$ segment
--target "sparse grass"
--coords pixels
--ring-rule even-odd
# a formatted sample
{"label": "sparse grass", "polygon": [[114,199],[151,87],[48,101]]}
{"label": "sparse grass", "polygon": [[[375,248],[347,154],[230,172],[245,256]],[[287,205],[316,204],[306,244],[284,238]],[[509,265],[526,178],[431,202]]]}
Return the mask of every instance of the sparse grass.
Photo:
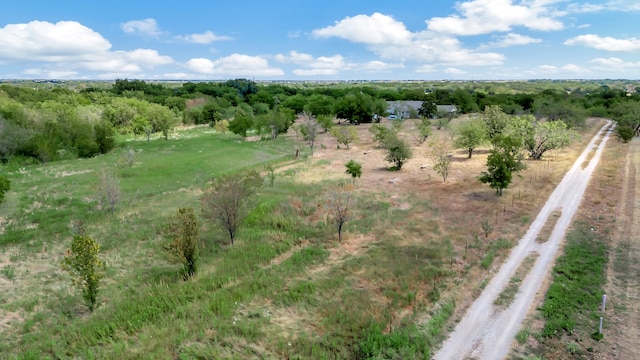
{"label": "sparse grass", "polygon": [[520,345],[524,345],[527,341],[530,335],[531,331],[530,327],[527,326],[519,331],[516,335],[516,340]]}
{"label": "sparse grass", "polygon": [[537,253],[528,255],[522,262],[514,274],[511,278],[507,286],[499,295],[494,302],[494,305],[500,308],[505,308],[509,306],[514,299],[519,289],[520,285],[522,281],[526,276],[535,262],[539,255]]}
{"label": "sparse grass", "polygon": [[545,243],[549,238],[557,222],[561,215],[561,210],[555,210],[548,216],[547,220],[542,228],[539,233],[536,239],[536,242],[541,243]]}
{"label": "sparse grass", "polygon": [[483,269],[489,269],[491,266],[493,262],[495,255],[495,251],[493,250],[491,250],[487,252],[482,259],[480,264]]}
{"label": "sparse grass", "polygon": [[12,265],[6,265],[4,266],[3,267],[1,271],[0,271],[4,278],[10,281],[12,281],[15,279],[16,275],[15,267]]}

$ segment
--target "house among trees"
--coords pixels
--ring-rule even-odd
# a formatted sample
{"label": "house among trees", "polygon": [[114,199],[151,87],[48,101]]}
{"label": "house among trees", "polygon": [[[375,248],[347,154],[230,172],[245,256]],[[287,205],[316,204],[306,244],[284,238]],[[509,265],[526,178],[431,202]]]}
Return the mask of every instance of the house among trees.
{"label": "house among trees", "polygon": [[449,117],[447,118],[452,118],[456,116],[458,111],[457,107],[454,105],[436,105],[437,111],[438,116]]}
{"label": "house among trees", "polygon": [[[418,118],[418,112],[423,103],[422,101],[387,101],[387,113],[396,116],[391,118],[399,119]],[[452,104],[450,105],[436,105],[437,111],[437,115],[433,117],[445,117],[452,118],[456,116],[458,111],[457,107]]]}

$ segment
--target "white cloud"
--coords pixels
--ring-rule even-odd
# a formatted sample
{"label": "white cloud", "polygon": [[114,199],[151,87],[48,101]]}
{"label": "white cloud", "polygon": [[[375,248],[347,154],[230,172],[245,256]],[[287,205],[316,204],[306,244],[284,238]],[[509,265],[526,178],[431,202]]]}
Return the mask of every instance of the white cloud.
{"label": "white cloud", "polygon": [[514,46],[518,46],[531,44],[536,43],[541,43],[542,39],[538,39],[527,36],[514,33],[508,33],[507,35],[499,37],[497,41],[489,43],[480,47],[480,49],[493,48],[502,48]]}
{"label": "white cloud", "polygon": [[353,70],[358,71],[383,71],[395,68],[403,68],[404,64],[392,64],[377,60],[358,64],[346,62],[343,56],[339,55],[314,57],[312,55],[295,51],[291,51],[287,54],[277,54],[274,58],[278,61],[284,63],[291,63],[300,67],[292,71],[296,76],[325,76],[336,75],[343,71]]}
{"label": "white cloud", "polygon": [[444,64],[448,66],[475,66],[498,65],[502,64],[505,57],[501,54],[490,52],[479,52],[463,48],[462,44],[457,38],[435,34],[432,32],[427,31],[416,34],[413,44],[407,45],[398,45],[392,44],[382,47],[378,47],[374,50],[384,59],[394,59],[402,61],[410,60],[418,62],[424,62],[440,64]]}
{"label": "white cloud", "polygon": [[204,75],[220,76],[273,77],[283,76],[284,72],[280,69],[270,67],[267,60],[263,57],[240,54],[233,54],[228,56],[220,58],[214,61],[204,58],[198,58],[190,59],[186,64],[188,69],[196,73]]}
{"label": "white cloud", "polygon": [[187,42],[191,43],[204,44],[209,44],[216,41],[231,40],[233,39],[227,36],[223,36],[217,35],[210,31],[205,32],[200,34],[192,34],[181,36],[176,36],[176,39]]}
{"label": "white cloud", "polygon": [[102,53],[108,51],[112,45],[98,33],[75,21],[62,21],[54,24],[44,21],[32,21],[25,24],[9,24],[0,29],[0,58],[20,60],[53,61],[65,61],[82,57],[87,54]]}
{"label": "white cloud", "polygon": [[588,13],[597,12],[607,9],[606,5],[602,4],[582,3],[572,3],[567,6],[567,11],[571,13]]}
{"label": "white cloud", "polygon": [[603,37],[593,34],[586,34],[571,38],[565,41],[564,45],[581,45],[594,48],[599,50],[612,51],[636,51],[640,50],[640,39],[636,38],[622,39],[618,39],[611,37]]}
{"label": "white cloud", "polygon": [[636,0],[612,0],[608,2],[604,5],[609,9],[613,10],[626,11],[640,11],[640,3]]}
{"label": "white cloud", "polygon": [[161,76],[161,78],[168,79],[181,79],[179,80],[192,79],[194,75],[182,72],[180,72],[178,73],[166,73]]}
{"label": "white cloud", "polygon": [[64,77],[75,76],[80,69],[98,72],[117,72],[131,75],[139,72],[143,69],[173,63],[173,59],[168,56],[162,56],[156,50],[146,49],[137,49],[130,51],[112,51],[110,43],[98,33],[87,27],[75,21],[62,21],[54,24],[44,21],[34,21],[24,24],[10,24],[0,29],[0,58],[9,61],[36,61],[45,62],[48,74]]}
{"label": "white cloud", "polygon": [[562,66],[546,65],[542,65],[538,66],[531,70],[523,72],[526,74],[535,77],[540,77],[541,74],[548,75],[556,75],[556,77],[562,77],[575,76],[575,74],[586,74],[590,73],[590,70],[579,66],[574,64],[567,64]]}
{"label": "white cloud", "polygon": [[340,55],[313,57],[312,55],[295,51],[291,51],[288,55],[282,54],[277,54],[275,57],[276,60],[283,63],[291,63],[297,65],[299,68],[293,70],[293,73],[298,76],[322,76],[335,75],[342,71],[350,70],[354,68],[354,64],[349,64],[345,61],[344,57]]}
{"label": "white cloud", "polygon": [[558,68],[556,66],[550,65],[541,65],[536,68],[536,72],[540,73],[549,74],[554,74],[558,72]]}
{"label": "white cloud", "polygon": [[126,33],[135,34],[139,34],[144,36],[157,37],[163,34],[158,25],[155,19],[151,18],[140,20],[134,20],[121,24],[121,29]]}
{"label": "white cloud", "polygon": [[567,72],[576,73],[587,73],[590,71],[587,69],[574,64],[567,64],[563,66],[562,65],[561,69]]}
{"label": "white cloud", "polygon": [[447,68],[443,71],[447,74],[452,75],[461,75],[466,74],[466,72],[462,70],[455,68]]}
{"label": "white cloud", "polygon": [[427,73],[434,72],[438,69],[433,65],[426,64],[418,67],[415,71],[419,73]]}
{"label": "white cloud", "polygon": [[334,37],[339,37],[353,42],[369,44],[408,43],[412,36],[411,32],[407,30],[403,23],[399,22],[387,15],[375,12],[371,16],[365,15],[359,15],[352,17],[347,17],[334,25],[312,31],[312,36],[321,38]]}
{"label": "white cloud", "polygon": [[334,36],[358,43],[363,43],[371,51],[384,60],[391,60],[398,63],[413,62],[429,62],[440,63],[448,65],[480,66],[489,65],[500,65],[504,60],[504,56],[496,53],[488,53],[469,50],[464,48],[461,42],[457,39],[448,35],[431,31],[424,31],[413,33],[407,30],[403,23],[396,21],[392,17],[375,12],[372,16],[360,15],[346,18],[335,25],[312,31],[315,37],[325,37]]}
{"label": "white cloud", "polygon": [[506,32],[517,26],[522,26],[534,30],[548,31],[555,30],[560,30],[564,28],[564,24],[556,19],[565,14],[550,7],[559,0],[533,0],[516,4],[511,0],[473,0],[457,3],[456,7],[458,13],[447,17],[435,17],[427,21],[427,26],[429,30],[456,35],[474,35],[487,34],[493,32]]}
{"label": "white cloud", "polygon": [[640,69],[640,62],[631,62],[625,61],[619,58],[613,57],[607,58],[597,58],[590,61],[595,64],[605,68],[609,70],[621,70],[625,69],[634,68]]}
{"label": "white cloud", "polygon": [[69,79],[77,77],[78,73],[75,71],[52,70],[37,68],[24,69],[23,74],[28,75],[32,77],[36,77],[46,79]]}
{"label": "white cloud", "polygon": [[406,67],[401,63],[388,63],[381,61],[371,61],[357,66],[357,70],[370,71],[385,71],[385,70],[402,68]]}
{"label": "white cloud", "polygon": [[295,51],[290,51],[288,55],[282,54],[277,54],[275,57],[276,60],[283,63],[291,63],[299,65],[308,66],[314,59],[312,55],[306,53],[302,53]]}

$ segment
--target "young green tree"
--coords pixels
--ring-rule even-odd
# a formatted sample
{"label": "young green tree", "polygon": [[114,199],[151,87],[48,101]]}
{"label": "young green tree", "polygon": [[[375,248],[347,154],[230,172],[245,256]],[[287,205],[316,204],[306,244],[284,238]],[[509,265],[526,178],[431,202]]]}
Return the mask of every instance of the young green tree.
{"label": "young green tree", "polygon": [[521,138],[524,149],[528,152],[529,156],[532,160],[540,160],[547,151],[566,147],[573,141],[579,137],[579,134],[574,130],[567,128],[567,124],[561,121],[540,121],[531,115],[511,117],[508,127],[504,131],[512,136]]}
{"label": "young green tree", "polygon": [[508,188],[512,180],[512,174],[525,168],[520,151],[521,147],[521,139],[506,135],[499,135],[493,139],[493,148],[491,149],[487,159],[487,171],[482,173],[479,179],[482,183],[488,183],[491,188],[495,189],[497,194],[501,196],[504,189]]}
{"label": "young green tree", "polygon": [[433,167],[434,171],[438,174],[443,178],[444,183],[448,177],[453,160],[452,155],[453,149],[449,141],[445,139],[439,138],[430,141],[427,152],[427,156],[432,159],[434,163]]}
{"label": "young green tree", "polygon": [[383,125],[379,124],[374,124],[372,125],[371,125],[368,131],[373,134],[373,141],[377,141],[378,142],[380,147],[383,147],[383,140],[387,137],[389,133],[391,133],[395,134],[396,130],[392,128],[389,128]]}
{"label": "young green tree", "polygon": [[335,126],[331,128],[331,134],[336,140],[338,144],[339,149],[340,144],[345,145],[346,148],[349,149],[351,143],[358,140],[356,129],[354,126]]}
{"label": "young green tree", "polygon": [[456,137],[454,141],[454,145],[459,148],[462,148],[466,150],[468,154],[468,158],[471,158],[474,149],[483,144],[487,137],[487,129],[485,124],[482,120],[473,118],[458,125],[455,131],[456,133]]}
{"label": "young green tree", "polygon": [[356,178],[360,178],[362,174],[362,164],[352,159],[345,164],[346,169],[345,173],[349,174],[352,178],[352,182],[355,186]]}
{"label": "young green tree", "polygon": [[334,119],[332,115],[319,115],[318,114],[317,119],[324,132],[328,132],[335,124]]}
{"label": "young green tree", "polygon": [[415,123],[417,133],[418,134],[414,135],[419,144],[423,144],[432,133],[431,122],[428,118],[424,117],[423,116],[420,120],[416,120]]}
{"label": "young green tree", "polygon": [[387,161],[395,164],[396,165],[392,168],[397,171],[401,170],[402,167],[406,161],[412,157],[412,152],[410,147],[408,143],[404,140],[399,138],[395,132],[389,132],[382,141],[382,146],[387,152],[385,159]]}
{"label": "young green tree", "polygon": [[495,137],[502,134],[509,121],[508,115],[504,113],[499,105],[488,105],[484,110],[481,117],[486,126],[488,139],[491,140]]}
{"label": "young green tree", "polygon": [[193,208],[179,208],[176,214],[168,218],[163,229],[163,235],[169,239],[170,241],[162,245],[162,247],[172,261],[183,265],[184,277],[185,281],[196,273],[197,262],[200,252],[201,244],[199,236],[199,225],[196,217]]}
{"label": "young green tree", "polygon": [[168,108],[162,105],[156,104],[150,104],[146,112],[146,115],[155,132],[161,132],[165,140],[167,140],[170,133],[177,124],[177,120],[173,112]]}
{"label": "young green tree", "polygon": [[90,236],[80,234],[74,236],[71,247],[62,262],[62,269],[70,273],[74,285],[81,287],[83,298],[90,311],[93,311],[96,307],[98,294],[100,287],[100,283],[104,275],[104,271],[105,265],[98,255],[100,247]]}
{"label": "young green tree", "polygon": [[418,114],[423,117],[426,118],[430,118],[434,117],[437,113],[437,105],[431,100],[433,99],[424,100],[421,106],[418,110]]}
{"label": "young green tree", "polygon": [[246,216],[253,201],[258,188],[262,185],[263,180],[258,172],[254,171],[250,171],[239,175],[229,175],[214,179],[210,187],[206,190],[201,198],[202,216],[206,219],[218,225],[228,232],[230,240],[232,246],[235,241],[237,230]]}
{"label": "young green tree", "polygon": [[216,131],[225,135],[229,128],[229,121],[225,119],[221,119],[221,120],[215,122],[213,126]]}
{"label": "young green tree", "polygon": [[247,137],[247,133],[254,125],[254,120],[253,115],[247,112],[240,108],[236,113],[233,120],[229,124],[229,130],[235,134],[240,135],[243,140]]}

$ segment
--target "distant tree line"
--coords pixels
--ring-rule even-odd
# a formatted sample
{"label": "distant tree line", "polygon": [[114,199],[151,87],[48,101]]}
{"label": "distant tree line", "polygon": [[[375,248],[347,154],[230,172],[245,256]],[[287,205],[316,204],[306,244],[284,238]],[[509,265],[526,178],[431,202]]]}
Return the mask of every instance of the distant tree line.
{"label": "distant tree line", "polygon": [[341,119],[353,124],[375,122],[387,114],[387,101],[422,101],[420,115],[427,117],[433,112],[435,104],[455,105],[459,113],[480,113],[490,106],[498,106],[508,115],[529,115],[550,120],[561,120],[570,128],[584,126],[587,116],[609,117],[618,122],[620,135],[628,139],[640,131],[640,91],[624,83],[616,87],[594,83],[559,83],[549,82],[511,83],[507,84],[475,82],[446,84],[437,88],[406,84],[303,84],[259,83],[246,79],[237,79],[219,82],[189,82],[178,84],[146,82],[141,80],[117,79],[110,89],[87,86],[79,90],[61,87],[43,90],[27,86],[0,84],[0,160],[6,162],[14,158],[46,162],[63,158],[89,157],[108,152],[116,145],[116,134],[134,134],[148,138],[157,133],[167,140],[173,128],[179,124],[189,125],[208,124],[222,131],[228,130],[244,138],[251,134],[268,139],[288,131],[298,115],[305,112],[321,119]]}

